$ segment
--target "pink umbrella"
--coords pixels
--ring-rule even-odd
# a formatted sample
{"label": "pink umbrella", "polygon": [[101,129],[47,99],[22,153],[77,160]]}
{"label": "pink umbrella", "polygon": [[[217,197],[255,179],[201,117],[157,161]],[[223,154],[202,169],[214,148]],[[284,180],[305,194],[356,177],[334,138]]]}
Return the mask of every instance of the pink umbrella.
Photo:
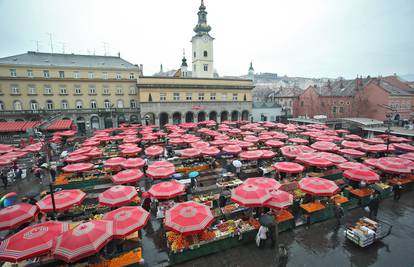
{"label": "pink umbrella", "polygon": [[283,133],[278,132],[274,132],[273,135],[274,138],[282,140],[285,140],[289,138],[288,135],[287,135]]}
{"label": "pink umbrella", "polygon": [[382,170],[382,171],[390,173],[407,174],[411,173],[412,169],[411,167],[412,162],[408,160],[400,158],[394,157],[384,157],[377,160],[376,167]]}
{"label": "pink umbrella", "polygon": [[284,156],[288,158],[296,158],[297,155],[301,153],[310,153],[315,151],[315,150],[306,146],[302,145],[298,145],[294,146],[285,146],[280,148],[281,151]]}
{"label": "pink umbrella", "polygon": [[383,139],[379,138],[368,138],[363,140],[366,141],[364,142],[371,144],[383,144],[386,142]]}
{"label": "pink umbrella", "polygon": [[122,155],[136,155],[142,151],[143,150],[139,147],[128,147],[124,148],[120,151]]}
{"label": "pink umbrella", "polygon": [[0,210],[0,231],[8,229],[14,229],[20,225],[33,220],[36,215],[38,210],[37,206],[24,203],[20,203],[22,204],[17,204],[4,208]]}
{"label": "pink umbrella", "polygon": [[144,227],[148,221],[150,217],[150,215],[147,211],[142,208],[138,206],[133,206],[135,207],[129,206],[131,207],[122,207],[104,214],[103,220],[108,220],[113,222],[114,232],[114,238],[124,238],[134,232]]}
{"label": "pink umbrella", "polygon": [[313,177],[315,178],[304,178],[299,181],[299,188],[304,192],[312,195],[323,196],[330,196],[334,195],[341,190],[340,189],[333,181],[317,177]]}
{"label": "pink umbrella", "polygon": [[96,254],[112,239],[114,234],[113,223],[112,221],[104,220],[94,220],[80,224],[73,229],[64,233],[57,238],[55,243],[53,244],[52,253],[55,258],[61,259],[67,262],[75,262],[83,258]]}
{"label": "pink umbrella", "polygon": [[310,142],[308,140],[301,138],[290,138],[289,137],[288,142],[298,144],[306,145]]}
{"label": "pink umbrella", "polygon": [[265,188],[272,188],[279,189],[281,186],[279,182],[272,178],[260,177],[252,177],[254,178],[249,178],[245,180],[244,184],[251,184],[259,186]]}
{"label": "pink umbrella", "polygon": [[202,231],[205,229],[213,222],[214,218],[209,207],[208,206],[191,201],[176,204],[170,209],[166,211],[165,216],[165,226],[169,229],[182,234],[194,234]]}
{"label": "pink umbrella", "polygon": [[112,186],[112,187],[99,194],[98,199],[100,204],[103,205],[110,207],[122,206],[123,205],[128,204],[134,200],[138,195],[136,190],[135,187],[131,186],[115,185],[117,186]]}
{"label": "pink umbrella", "polygon": [[179,138],[171,138],[173,139],[169,139],[168,143],[173,144],[182,144],[186,143],[183,139]]}
{"label": "pink umbrella", "polygon": [[242,150],[240,146],[234,145],[228,145],[223,147],[222,151],[228,154],[239,154]]}
{"label": "pink umbrella", "polygon": [[154,157],[155,156],[159,156],[163,154],[164,152],[164,148],[160,146],[156,145],[154,145],[147,147],[145,150],[145,154],[148,156]]}
{"label": "pink umbrella", "polygon": [[299,173],[303,171],[304,169],[305,168],[301,165],[297,163],[291,162],[276,162],[272,167],[276,170],[280,172],[291,173]]}
{"label": "pink umbrella", "polygon": [[414,152],[408,152],[410,153],[406,153],[398,156],[400,158],[406,159],[409,160],[414,161]]}
{"label": "pink umbrella", "polygon": [[267,150],[258,150],[262,152],[261,158],[264,159],[269,159],[275,157],[276,155],[273,151]]}
{"label": "pink umbrella", "polygon": [[166,167],[170,168],[174,168],[174,164],[168,161],[164,160],[162,161],[157,161],[152,163],[149,167],[151,168]]}
{"label": "pink umbrella", "polygon": [[324,158],[319,158],[319,157],[317,158],[309,159],[304,161],[304,163],[308,165],[317,167],[324,168],[334,165],[334,163],[330,161],[329,160]]}
{"label": "pink umbrella", "polygon": [[354,134],[347,134],[349,135],[345,135],[344,138],[348,140],[350,140],[359,141],[363,139],[359,136]]}
{"label": "pink umbrella", "polygon": [[414,152],[414,146],[410,145],[411,144],[401,143],[395,143],[393,144],[396,149],[404,151],[413,152]]}
{"label": "pink umbrella", "polygon": [[246,136],[242,139],[245,141],[255,143],[259,141],[259,138],[255,136],[251,135],[247,135],[249,136]]}
{"label": "pink umbrella", "polygon": [[201,150],[206,147],[208,147],[211,145],[207,142],[203,141],[197,141],[199,142],[194,142],[190,144],[192,148],[199,149]]}
{"label": "pink umbrella", "polygon": [[212,146],[216,146],[221,147],[226,145],[228,143],[224,140],[219,139],[217,140],[210,141],[210,145]]}
{"label": "pink umbrella", "polygon": [[[62,190],[58,192],[54,193],[54,198],[56,210],[57,212],[61,212],[69,209],[74,206],[78,205],[85,199],[86,195],[85,193],[78,189],[73,189],[71,190]],[[39,207],[41,211],[46,212],[53,212],[53,207],[52,198],[50,194],[49,194],[37,202],[36,205]]]}
{"label": "pink umbrella", "polygon": [[129,158],[127,159],[121,163],[121,167],[125,168],[126,169],[134,169],[141,168],[145,166],[145,160],[144,160],[141,158]]}
{"label": "pink umbrella", "polygon": [[70,164],[62,168],[63,171],[66,172],[83,172],[91,170],[95,167],[93,164],[89,163],[76,163],[74,164]]}
{"label": "pink umbrella", "polygon": [[327,152],[331,151],[335,151],[339,149],[338,148],[335,144],[331,142],[321,141],[317,141],[311,145],[311,147],[317,150]]}
{"label": "pink umbrella", "polygon": [[81,155],[76,155],[70,156],[65,159],[66,162],[72,163],[76,163],[85,161],[89,160],[89,157],[85,155],[83,155],[79,154]]}
{"label": "pink umbrella", "polygon": [[219,154],[220,153],[220,149],[219,149],[215,147],[206,147],[201,150],[201,154],[205,156],[215,156]]}
{"label": "pink umbrella", "polygon": [[144,175],[144,174],[141,170],[137,169],[129,169],[119,172],[111,177],[113,183],[118,184],[126,184],[135,182],[141,179]]}
{"label": "pink umbrella", "polygon": [[358,150],[352,149],[342,149],[338,151],[340,152],[338,153],[341,153],[348,156],[356,157],[360,157],[365,156],[365,153]]}
{"label": "pink umbrella", "polygon": [[364,164],[372,167],[376,167],[376,165],[378,161],[379,160],[374,158],[370,158],[365,160],[364,159]]}
{"label": "pink umbrella", "polygon": [[255,145],[251,142],[243,141],[236,141],[238,142],[234,145],[237,145],[242,148],[247,148],[252,147]]}
{"label": "pink umbrella", "polygon": [[170,199],[183,194],[185,191],[185,186],[179,182],[175,180],[171,180],[171,181],[162,182],[154,185],[148,191],[151,196],[158,199]]}
{"label": "pink umbrella", "polygon": [[149,166],[146,172],[146,175],[151,178],[155,179],[159,179],[171,177],[175,172],[175,168],[173,167],[153,167],[152,165],[150,166]]}
{"label": "pink umbrella", "polygon": [[373,145],[369,145],[364,143],[361,146],[361,150],[369,152],[374,153],[384,152],[388,150],[387,149],[386,145],[382,144]]}
{"label": "pink umbrella", "polygon": [[192,158],[199,157],[201,155],[201,151],[199,149],[193,148],[188,148],[183,150],[179,153],[181,153],[181,157],[186,158]]}
{"label": "pink umbrella", "polygon": [[15,160],[15,158],[10,158],[2,156],[1,158],[0,156],[0,166],[7,166],[13,164],[13,163]]}
{"label": "pink umbrella", "polygon": [[88,152],[82,155],[92,158],[99,157],[101,157],[103,154],[102,150],[99,149],[99,148],[94,148],[92,149]]}
{"label": "pink umbrella", "polygon": [[240,158],[243,160],[255,160],[260,159],[263,153],[261,150],[252,150],[250,151],[244,151],[239,154]]}
{"label": "pink umbrella", "polygon": [[242,206],[249,207],[260,207],[264,206],[264,203],[269,200],[271,196],[266,188],[250,183],[246,183],[248,184],[243,184],[237,187],[231,191],[231,200],[236,203]]}
{"label": "pink umbrella", "polygon": [[278,210],[287,208],[293,204],[293,195],[281,190],[272,189],[268,190],[268,191],[271,196],[271,198],[263,204],[267,207],[274,209],[278,209]]}
{"label": "pink umbrella", "polygon": [[0,246],[0,261],[17,262],[46,254],[47,254],[52,247],[53,242],[55,238],[64,232],[68,231],[69,227],[68,223],[53,221],[50,221],[27,227],[3,241]]}
{"label": "pink umbrella", "polygon": [[107,167],[111,168],[114,167],[121,167],[122,165],[126,160],[125,158],[121,157],[113,157],[115,158],[110,158],[104,162],[104,166]]}
{"label": "pink umbrella", "polygon": [[336,166],[342,170],[359,170],[357,169],[365,170],[369,170],[371,169],[367,166],[361,163],[353,162],[344,162],[346,163],[342,163]]}
{"label": "pink umbrella", "polygon": [[91,147],[82,147],[68,154],[71,156],[79,155],[84,154],[88,152],[93,148]]}
{"label": "pink umbrella", "polygon": [[359,149],[363,143],[362,143],[358,141],[349,141],[346,140],[342,141],[341,145],[345,148],[354,149]]}
{"label": "pink umbrella", "polygon": [[299,162],[305,162],[307,160],[317,158],[319,157],[317,153],[300,153],[296,156],[295,160]]}
{"label": "pink umbrella", "polygon": [[380,180],[380,178],[378,174],[371,170],[353,169],[349,169],[351,170],[346,170],[343,174],[344,177],[353,180],[358,181],[362,181],[368,183],[372,183],[381,181]]}
{"label": "pink umbrella", "polygon": [[0,154],[5,153],[11,152],[15,149],[14,147],[10,145],[0,144]]}
{"label": "pink umbrella", "polygon": [[334,163],[334,164],[338,164],[342,163],[347,162],[347,160],[341,156],[336,154],[325,152],[321,152],[317,155],[321,158],[323,158],[328,160]]}

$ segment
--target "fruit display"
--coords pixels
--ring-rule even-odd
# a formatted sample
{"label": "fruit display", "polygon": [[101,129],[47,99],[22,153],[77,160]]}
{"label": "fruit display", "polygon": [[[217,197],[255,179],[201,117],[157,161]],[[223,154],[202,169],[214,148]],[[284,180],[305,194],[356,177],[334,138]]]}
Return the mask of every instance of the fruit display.
{"label": "fruit display", "polygon": [[222,212],[220,208],[214,208],[216,209],[211,209],[211,211],[214,217],[218,217],[222,215]]}
{"label": "fruit display", "polygon": [[180,250],[182,250],[189,247],[190,244],[184,236],[178,233],[176,233],[172,231],[168,231],[166,234],[169,246],[171,250],[171,251],[176,252]]}
{"label": "fruit display", "polygon": [[376,183],[377,186],[383,190],[388,189],[390,186],[388,184],[384,183],[380,182],[382,183]]}
{"label": "fruit display", "polygon": [[216,236],[215,232],[208,231],[204,231],[199,234],[199,240],[202,241],[207,241],[215,238]]}
{"label": "fruit display", "polygon": [[304,197],[306,195],[303,191],[299,189],[295,189],[293,192],[293,195],[295,199],[299,199]]}
{"label": "fruit display", "polygon": [[294,217],[289,211],[285,210],[280,210],[280,212],[279,210],[275,216],[276,221],[279,222],[283,222],[285,221],[294,219]]}
{"label": "fruit display", "polygon": [[243,182],[239,179],[232,179],[234,180],[227,181],[217,182],[217,186],[220,187],[224,188],[225,187],[235,187],[241,185]]}
{"label": "fruit display", "polygon": [[142,252],[141,248],[138,248],[138,249],[130,251],[121,255],[118,257],[108,260],[104,260],[98,263],[89,265],[87,266],[96,267],[116,267],[132,265],[132,264],[139,263],[142,259]]}
{"label": "fruit display", "polygon": [[224,214],[228,214],[231,213],[239,208],[239,205],[235,203],[234,203],[227,205],[221,209],[224,209],[222,210]]}
{"label": "fruit display", "polygon": [[260,228],[260,224],[259,221],[253,218],[250,218],[248,221],[248,223],[254,227],[255,229],[259,229]]}

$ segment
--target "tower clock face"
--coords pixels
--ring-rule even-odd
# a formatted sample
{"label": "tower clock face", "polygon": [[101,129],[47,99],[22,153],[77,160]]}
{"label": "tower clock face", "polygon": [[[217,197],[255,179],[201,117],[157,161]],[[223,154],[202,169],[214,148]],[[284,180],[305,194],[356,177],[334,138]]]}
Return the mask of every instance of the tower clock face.
{"label": "tower clock face", "polygon": [[209,40],[208,36],[205,35],[205,37],[204,35],[202,40],[205,42],[207,42]]}

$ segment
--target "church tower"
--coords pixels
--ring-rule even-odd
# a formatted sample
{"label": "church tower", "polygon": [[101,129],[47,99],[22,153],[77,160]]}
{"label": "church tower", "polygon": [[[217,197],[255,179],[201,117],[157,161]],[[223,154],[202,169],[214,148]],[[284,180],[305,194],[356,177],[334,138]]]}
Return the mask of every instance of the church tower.
{"label": "church tower", "polygon": [[188,66],[187,63],[187,59],[185,57],[185,52],[183,52],[183,54],[182,63],[180,68],[181,72],[181,77],[186,78],[184,77],[188,77],[188,69],[187,71]]}
{"label": "church tower", "polygon": [[198,15],[198,24],[194,28],[194,32],[196,33],[192,38],[192,77],[199,78],[214,78],[213,51],[213,42],[214,38],[209,35],[211,28],[207,23],[207,14],[205,5],[203,0],[201,0],[201,4],[199,8]]}
{"label": "church tower", "polygon": [[253,82],[254,80],[254,69],[252,63],[253,62],[250,62],[250,66],[248,72],[248,79],[252,80]]}

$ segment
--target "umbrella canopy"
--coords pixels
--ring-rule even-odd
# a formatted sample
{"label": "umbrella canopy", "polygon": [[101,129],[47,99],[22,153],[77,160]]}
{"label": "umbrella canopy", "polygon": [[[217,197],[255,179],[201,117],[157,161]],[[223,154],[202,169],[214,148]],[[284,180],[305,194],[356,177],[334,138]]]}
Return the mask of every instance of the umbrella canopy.
{"label": "umbrella canopy", "polygon": [[260,158],[265,159],[269,159],[275,157],[276,155],[273,151],[267,150],[259,150],[263,153],[262,154]]}
{"label": "umbrella canopy", "polygon": [[88,152],[93,148],[89,146],[86,147],[82,147],[74,151],[69,154],[71,156],[80,155],[84,154]]}
{"label": "umbrella canopy", "polygon": [[199,149],[193,148],[188,148],[183,150],[179,153],[181,153],[181,157],[186,158],[192,158],[197,157],[201,155],[201,151]]}
{"label": "umbrella canopy", "polygon": [[345,135],[344,138],[348,140],[351,140],[358,141],[363,139],[359,136],[354,134],[347,134],[349,135]]}
{"label": "umbrella canopy", "polygon": [[103,220],[108,220],[113,222],[114,234],[114,238],[123,238],[140,229],[144,227],[148,221],[150,217],[150,215],[147,211],[142,208],[137,206],[129,207],[122,207],[112,211],[104,214]]}
{"label": "umbrella canopy", "polygon": [[168,178],[168,177],[172,176],[175,172],[175,167],[153,167],[153,165],[152,165],[150,166],[149,166],[146,172],[146,175],[151,178],[156,179]]}
{"label": "umbrella canopy", "polygon": [[120,151],[122,155],[131,155],[131,154],[135,155],[141,152],[143,150],[139,147],[135,147],[129,146],[131,147],[126,147],[124,148]]}
{"label": "umbrella canopy", "polygon": [[406,143],[395,143],[393,144],[396,149],[409,152],[414,152],[414,146],[411,145]]}
{"label": "umbrella canopy", "polygon": [[303,162],[308,165],[317,167],[324,168],[334,165],[334,163],[327,159],[318,157],[316,158],[308,159]]}
{"label": "umbrella canopy", "polygon": [[312,195],[323,196],[330,196],[334,195],[341,190],[340,189],[333,181],[317,177],[312,177],[314,178],[304,178],[299,181],[299,188],[304,192]]}
{"label": "umbrella canopy", "polygon": [[205,147],[201,150],[201,154],[205,156],[215,156],[219,154],[220,153],[220,149],[219,149],[215,147]]}
{"label": "umbrella canopy", "polygon": [[69,163],[77,163],[81,162],[86,161],[90,158],[89,157],[85,155],[80,154],[78,155],[73,155],[66,158],[65,161]]}
{"label": "umbrella canopy", "polygon": [[272,216],[268,214],[263,214],[265,215],[260,216],[259,221],[260,224],[267,227],[270,227],[276,224],[276,222],[274,216]]}
{"label": "umbrella canopy", "polygon": [[349,156],[354,157],[360,157],[365,156],[365,153],[355,149],[342,149],[338,151],[340,152],[339,153]]}
{"label": "umbrella canopy", "polygon": [[112,158],[109,158],[109,159],[105,161],[104,166],[107,167],[111,168],[114,167],[121,167],[123,162],[127,161],[126,160],[126,158],[120,157],[116,157]]}
{"label": "umbrella canopy", "polygon": [[341,156],[336,154],[325,152],[321,152],[317,155],[321,158],[323,158],[328,160],[334,163],[334,164],[338,164],[342,163],[347,162],[347,160]]}
{"label": "umbrella canopy", "polygon": [[112,239],[114,234],[113,223],[112,221],[104,220],[94,220],[80,224],[73,229],[64,233],[57,238],[53,246],[52,251],[53,256],[66,262],[74,262],[97,253]]}
{"label": "umbrella canopy", "polygon": [[54,239],[61,234],[69,230],[69,225],[68,223],[53,221],[50,221],[27,227],[3,241],[0,246],[0,261],[16,262],[35,257],[48,253],[52,246]]}
{"label": "umbrella canopy", "polygon": [[347,162],[339,164],[338,163],[337,167],[342,170],[372,170],[369,167],[361,163],[355,162]]}
{"label": "umbrella canopy", "polygon": [[376,167],[376,165],[378,161],[378,159],[374,158],[369,158],[364,160],[364,164],[372,167]]}
{"label": "umbrella canopy", "polygon": [[243,140],[249,142],[255,143],[259,141],[259,138],[255,136],[251,135],[248,135],[244,137]]}
{"label": "umbrella canopy", "polygon": [[0,166],[7,166],[13,164],[13,163],[15,160],[16,159],[6,158],[3,156],[1,157],[0,158]]}
{"label": "umbrella canopy", "polygon": [[[56,211],[61,212],[71,208],[72,207],[81,203],[85,199],[86,195],[84,192],[78,189],[74,189],[70,190],[62,190],[58,192],[54,193],[54,196]],[[36,203],[40,210],[44,212],[52,212],[53,210],[52,196],[49,194],[43,198]]]}
{"label": "umbrella canopy", "polygon": [[400,158],[406,159],[409,160],[414,161],[414,152],[408,152],[410,153],[406,153],[398,156]]}
{"label": "umbrella canopy", "polygon": [[407,174],[411,173],[412,169],[410,166],[413,163],[410,161],[405,159],[394,157],[382,157],[384,158],[379,158],[376,163],[376,167],[384,172],[402,174]]}
{"label": "umbrella canopy", "polygon": [[280,190],[279,190],[272,189],[268,190],[271,197],[268,201],[265,202],[265,206],[269,208],[278,209],[284,209],[292,205],[293,203],[293,195],[284,191]]}
{"label": "umbrella canopy", "polygon": [[129,158],[127,159],[121,163],[121,167],[127,169],[134,169],[141,168],[145,166],[145,160],[141,158]]}
{"label": "umbrella canopy", "polygon": [[144,174],[141,170],[137,169],[129,169],[119,172],[111,177],[111,180],[116,184],[123,184],[132,183],[137,181],[141,179],[144,175]]}
{"label": "umbrella canopy", "polygon": [[294,162],[276,162],[272,167],[276,170],[280,172],[291,173],[299,173],[303,171],[304,170],[304,166]]}
{"label": "umbrella canopy", "polygon": [[269,140],[265,142],[265,145],[271,147],[281,147],[285,145],[284,142],[276,140]]}
{"label": "umbrella canopy", "polygon": [[236,145],[228,145],[223,147],[222,151],[228,154],[239,154],[242,150],[242,148],[240,146]]}
{"label": "umbrella canopy", "polygon": [[182,144],[187,143],[181,138],[171,138],[173,139],[169,139],[168,142],[168,143],[173,144]]}
{"label": "umbrella canopy", "polygon": [[93,164],[89,163],[76,163],[74,164],[70,164],[62,168],[63,171],[66,172],[83,172],[91,170],[95,167]]}
{"label": "umbrella canopy", "polygon": [[231,200],[243,206],[248,207],[262,207],[266,201],[268,201],[271,197],[265,187],[257,185],[250,183],[246,183],[237,187],[231,191]]}
{"label": "umbrella canopy", "polygon": [[122,206],[123,205],[128,204],[133,201],[133,199],[137,197],[138,195],[136,190],[134,186],[129,186],[115,185],[117,186],[112,186],[112,187],[99,194],[98,199],[100,204],[103,205],[110,207]]}
{"label": "umbrella canopy", "polygon": [[250,151],[244,151],[239,154],[239,157],[243,160],[255,160],[260,159],[263,153],[261,150],[252,150]]}
{"label": "umbrella canopy", "polygon": [[160,146],[156,145],[152,145],[152,146],[147,147],[144,152],[145,152],[145,155],[154,157],[155,156],[159,156],[163,154],[164,150],[164,148]]}
{"label": "umbrella canopy", "polygon": [[345,148],[353,149],[357,149],[361,148],[362,143],[358,141],[349,141],[346,140],[342,141],[341,145]]}
{"label": "umbrella canopy", "polygon": [[290,138],[289,137],[288,142],[298,144],[306,145],[310,142],[308,140],[301,138]]}
{"label": "umbrella canopy", "polygon": [[176,232],[183,234],[192,234],[197,233],[205,229],[213,222],[214,218],[209,207],[205,205],[197,203],[193,201],[189,201],[176,204],[170,209],[166,211],[165,216],[165,226],[170,229]]}
{"label": "umbrella canopy", "polygon": [[279,189],[281,186],[279,182],[272,178],[262,177],[252,177],[254,178],[249,178],[245,180],[244,184],[251,184],[255,185],[268,189],[272,188],[273,189]]}
{"label": "umbrella canopy", "polygon": [[0,210],[0,230],[12,229],[17,227],[22,224],[30,221],[34,218],[38,210],[37,206],[24,203],[20,203],[22,204],[17,204],[4,208]]}
{"label": "umbrella canopy", "polygon": [[380,180],[380,178],[378,174],[371,170],[353,169],[349,169],[351,170],[346,170],[343,174],[343,176],[349,179],[356,181],[364,181],[362,182],[368,183],[379,182]]}
{"label": "umbrella canopy", "polygon": [[325,152],[334,151],[338,150],[338,148],[335,143],[323,141],[317,141],[311,145],[311,147],[317,150]]}
{"label": "umbrella canopy", "polygon": [[208,147],[211,145],[207,142],[203,141],[197,141],[199,142],[194,142],[189,145],[193,148],[194,148],[202,150],[203,149],[206,147]]}
{"label": "umbrella canopy", "polygon": [[99,148],[94,148],[92,149],[88,152],[82,155],[87,156],[91,158],[98,157],[99,157],[103,155],[102,149],[101,151]]}
{"label": "umbrella canopy", "polygon": [[152,163],[149,167],[149,168],[153,168],[164,167],[174,168],[174,164],[168,161],[164,160],[162,161],[157,161]]}
{"label": "umbrella canopy", "polygon": [[170,199],[183,194],[185,191],[185,186],[179,182],[175,180],[171,180],[171,181],[162,182],[154,185],[148,191],[152,197],[159,199]]}
{"label": "umbrella canopy", "polygon": [[284,156],[288,158],[296,158],[298,154],[303,153],[310,153],[315,152],[315,150],[307,146],[303,145],[298,145],[294,146],[288,145],[290,146],[285,146],[280,148],[281,151],[283,155]]}
{"label": "umbrella canopy", "polygon": [[15,149],[12,145],[0,144],[0,154],[5,153],[11,152]]}

